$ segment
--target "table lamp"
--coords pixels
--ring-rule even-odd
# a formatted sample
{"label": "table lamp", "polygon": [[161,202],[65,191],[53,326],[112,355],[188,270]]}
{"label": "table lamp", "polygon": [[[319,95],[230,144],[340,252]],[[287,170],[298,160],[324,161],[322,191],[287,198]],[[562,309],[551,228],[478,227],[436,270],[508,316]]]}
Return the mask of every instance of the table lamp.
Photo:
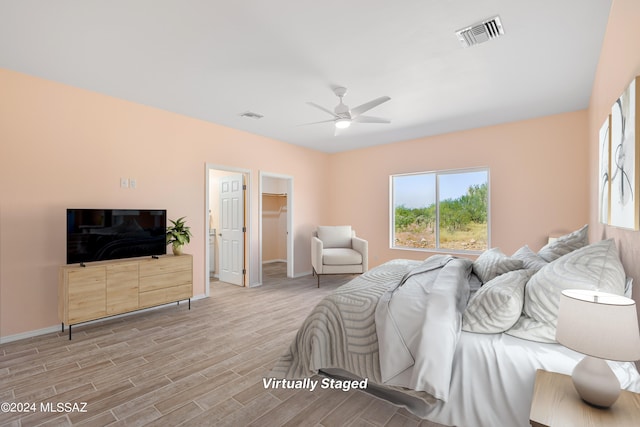
{"label": "table lamp", "polygon": [[583,400],[597,407],[608,408],[617,400],[621,390],[619,381],[604,359],[619,361],[635,361],[640,359],[640,337],[636,307],[634,300],[618,295],[589,290],[563,290],[560,300],[556,336],[558,342],[571,349],[586,355],[574,368],[572,378],[575,389]]}

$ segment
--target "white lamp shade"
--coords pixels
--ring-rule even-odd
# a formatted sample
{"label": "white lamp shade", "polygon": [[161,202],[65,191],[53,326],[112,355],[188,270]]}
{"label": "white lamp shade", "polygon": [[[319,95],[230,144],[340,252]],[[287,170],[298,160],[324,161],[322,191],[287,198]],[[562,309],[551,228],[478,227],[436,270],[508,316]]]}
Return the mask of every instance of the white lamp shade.
{"label": "white lamp shade", "polygon": [[587,290],[565,290],[561,294],[556,333],[556,340],[567,347],[584,354],[603,359],[621,361],[635,361],[640,359],[640,337],[636,307],[634,300],[621,296],[602,292]]}

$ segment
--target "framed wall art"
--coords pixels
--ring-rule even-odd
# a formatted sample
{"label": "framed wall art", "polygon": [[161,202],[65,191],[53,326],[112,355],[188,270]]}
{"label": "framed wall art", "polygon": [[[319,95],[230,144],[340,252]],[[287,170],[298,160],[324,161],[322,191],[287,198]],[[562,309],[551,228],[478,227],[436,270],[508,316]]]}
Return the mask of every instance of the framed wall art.
{"label": "framed wall art", "polygon": [[640,78],[636,77],[612,106],[610,126],[611,141],[610,158],[610,208],[609,225],[636,230],[639,229],[639,210],[640,205],[638,200],[640,184],[640,151],[637,132],[637,117],[636,113],[638,97],[637,91],[640,84]]}
{"label": "framed wall art", "polygon": [[599,180],[598,195],[599,217],[599,221],[605,224],[609,224],[610,216],[610,189],[611,185],[610,176],[611,138],[610,126],[611,122],[611,117],[609,114],[601,127],[599,133]]}

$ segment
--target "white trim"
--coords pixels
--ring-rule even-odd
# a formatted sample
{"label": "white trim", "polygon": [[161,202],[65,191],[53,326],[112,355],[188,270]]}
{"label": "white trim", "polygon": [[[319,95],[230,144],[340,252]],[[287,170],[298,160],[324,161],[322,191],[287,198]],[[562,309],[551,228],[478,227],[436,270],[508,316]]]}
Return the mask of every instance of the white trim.
{"label": "white trim", "polygon": [[246,215],[245,226],[247,230],[246,234],[245,251],[249,260],[245,259],[245,267],[250,280],[246,283],[246,274],[244,286],[251,287],[256,285],[251,284],[252,272],[252,237],[253,231],[251,226],[252,206],[251,190],[252,174],[250,169],[239,168],[210,163],[205,163],[205,202],[204,209],[205,213],[204,217],[205,221],[205,261],[204,266],[205,288],[205,296],[209,298],[210,292],[209,286],[210,280],[209,276],[210,266],[209,259],[210,253],[209,246],[209,234],[210,230],[209,223],[209,210],[210,202],[209,198],[210,186],[210,170],[216,170],[246,174],[246,183],[247,188],[246,193],[245,209]]}
{"label": "white trim", "polygon": [[24,339],[31,338],[38,336],[61,331],[61,325],[55,325],[57,326],[52,326],[45,328],[21,333],[4,337],[0,337],[0,344],[4,344]]}
{"label": "white trim", "polygon": [[[286,261],[287,265],[287,278],[295,278],[294,269],[294,242],[293,229],[294,207],[293,209],[294,187],[293,176],[259,171],[259,194],[260,194],[258,206],[259,224],[259,265],[263,265],[262,258],[262,242],[263,244],[262,233],[263,228],[262,219],[262,208],[263,178],[267,177],[281,179],[287,181],[287,257]],[[262,268],[258,274],[260,284],[262,284]]]}
{"label": "white trim", "polygon": [[313,273],[313,271],[311,270],[308,271],[299,273],[293,276],[293,278],[299,278],[312,275]]}
{"label": "white trim", "polygon": [[[435,248],[419,248],[395,246],[394,236],[395,224],[395,210],[394,203],[395,199],[394,188],[394,178],[398,177],[418,175],[426,175],[431,174],[435,175],[435,188],[436,222],[439,222],[440,181],[440,176],[444,175],[480,172],[485,172],[487,176],[487,249],[491,249],[491,180],[490,169],[487,165],[477,167],[428,171],[420,172],[389,174],[389,249],[394,250],[404,250],[420,252],[442,253],[453,254],[465,254],[474,255],[482,253],[482,250],[457,250],[437,247]],[[440,239],[440,227],[436,226],[436,243],[438,246]]]}

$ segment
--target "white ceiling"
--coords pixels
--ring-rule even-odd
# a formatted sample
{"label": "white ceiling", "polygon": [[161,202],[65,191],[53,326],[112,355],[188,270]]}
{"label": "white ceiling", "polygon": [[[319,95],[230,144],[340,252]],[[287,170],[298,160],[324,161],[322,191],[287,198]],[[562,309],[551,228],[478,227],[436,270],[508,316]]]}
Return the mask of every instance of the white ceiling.
{"label": "white ceiling", "polygon": [[[335,152],[587,108],[612,0],[320,0],[56,0],[0,0],[0,67],[13,70],[327,152]],[[348,87],[345,103],[353,107],[386,94],[392,99],[366,114],[391,119],[391,124],[356,124],[335,137],[332,123],[300,125],[332,118],[327,114],[306,104],[310,100],[331,110],[338,102],[331,89],[334,85]],[[484,44],[463,49],[454,31],[497,15],[501,18],[506,35]],[[248,110],[265,116],[258,120],[239,116]]]}

